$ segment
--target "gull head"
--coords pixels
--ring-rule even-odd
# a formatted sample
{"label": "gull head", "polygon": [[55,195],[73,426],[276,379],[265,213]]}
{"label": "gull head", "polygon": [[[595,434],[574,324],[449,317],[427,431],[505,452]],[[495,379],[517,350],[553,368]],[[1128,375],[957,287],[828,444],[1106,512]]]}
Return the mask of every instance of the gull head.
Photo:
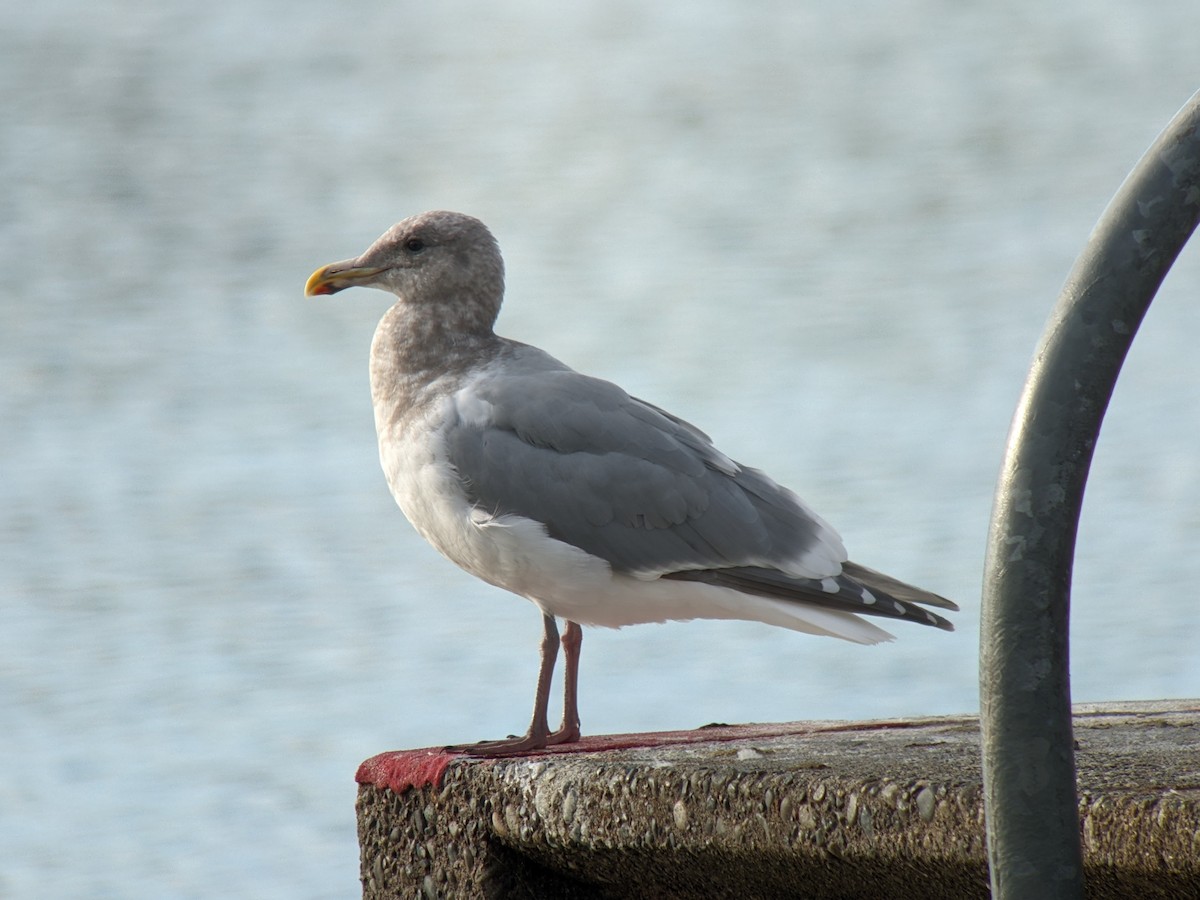
{"label": "gull head", "polygon": [[410,306],[461,306],[465,303],[477,308],[490,325],[498,314],[504,288],[504,268],[498,245],[488,228],[479,220],[464,214],[446,211],[429,211],[403,220],[389,229],[358,257],[329,264],[316,270],[306,282],[305,295],[312,296],[333,294],[350,287],[372,287],[388,291]]}

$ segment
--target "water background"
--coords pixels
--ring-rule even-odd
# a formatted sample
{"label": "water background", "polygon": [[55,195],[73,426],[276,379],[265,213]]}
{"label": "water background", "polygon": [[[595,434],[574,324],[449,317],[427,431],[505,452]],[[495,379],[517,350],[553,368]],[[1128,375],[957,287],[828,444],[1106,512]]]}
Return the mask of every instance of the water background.
{"label": "water background", "polygon": [[[395,220],[430,207],[461,209],[489,222],[507,255],[510,294],[499,328],[700,424],[727,453],[791,486],[840,529],[856,559],[960,600],[956,634],[899,626],[897,643],[869,649],[744,623],[689,623],[586,635],[580,698],[588,733],[686,728],[707,723],[922,715],[976,711],[977,603],[991,494],[1009,419],[1042,324],[1090,228],[1140,153],[1200,84],[1194,2],[820,3],[773,2],[338,4],[250,0],[237,4],[45,1],[4,17],[0,47],[0,667],[0,898],[338,898],[358,895],[353,770],[381,750],[501,736],[525,727],[540,629],[533,607],[459,573],[420,541],[391,502],[378,468],[367,388],[366,349],[387,297],[365,290],[305,300],[302,283],[317,265],[356,254]],[[1131,353],[1096,456],[1077,553],[1072,652],[1076,701],[1199,696],[1200,576],[1200,262],[1191,246],[1173,270]]]}

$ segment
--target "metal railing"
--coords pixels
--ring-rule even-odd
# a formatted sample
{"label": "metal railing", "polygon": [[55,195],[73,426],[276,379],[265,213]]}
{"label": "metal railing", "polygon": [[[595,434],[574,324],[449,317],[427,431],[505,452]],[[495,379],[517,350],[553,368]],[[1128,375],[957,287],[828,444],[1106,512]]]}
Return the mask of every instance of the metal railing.
{"label": "metal railing", "polygon": [[1127,351],[1162,280],[1200,220],[1200,92],[1175,117],[1135,167],[1105,211],[1068,278],[1044,332],[1013,420],[994,502],[983,585],[980,676],[987,837],[993,896],[1002,900],[1083,898],[1083,874],[1069,685],[1069,606],[1073,555],[1085,483],[1102,420]]}

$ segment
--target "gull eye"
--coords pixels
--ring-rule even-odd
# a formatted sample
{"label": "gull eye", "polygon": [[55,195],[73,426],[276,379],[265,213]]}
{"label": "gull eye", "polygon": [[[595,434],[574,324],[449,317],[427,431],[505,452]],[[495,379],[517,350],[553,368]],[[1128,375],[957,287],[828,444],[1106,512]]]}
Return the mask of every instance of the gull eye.
{"label": "gull eye", "polygon": [[410,252],[417,253],[425,249],[426,243],[418,237],[413,237],[406,240],[404,244],[405,248]]}

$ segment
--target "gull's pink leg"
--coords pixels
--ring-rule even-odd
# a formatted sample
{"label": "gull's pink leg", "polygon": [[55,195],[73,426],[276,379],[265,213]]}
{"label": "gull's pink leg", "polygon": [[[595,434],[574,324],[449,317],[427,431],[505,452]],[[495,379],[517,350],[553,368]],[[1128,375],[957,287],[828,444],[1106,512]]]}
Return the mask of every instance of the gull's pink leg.
{"label": "gull's pink leg", "polygon": [[574,621],[565,621],[565,628],[560,641],[564,652],[564,696],[563,719],[560,728],[548,736],[547,741],[549,745],[575,742],[579,740],[581,733],[577,695],[579,659],[582,640],[582,628]]}
{"label": "gull's pink leg", "polygon": [[[485,741],[472,744],[450,746],[445,749],[489,756],[498,756],[545,748],[548,743],[549,733],[547,712],[549,696],[559,643],[559,633],[553,616],[544,613],[543,620],[544,631],[541,647],[541,657],[532,720],[525,736],[493,741]],[[577,668],[579,637],[572,638],[574,650],[570,649],[564,636],[564,646],[568,646],[566,653],[569,667],[573,654]],[[572,626],[577,632],[580,626],[567,622],[567,631],[569,636]],[[575,676],[570,674],[570,684],[574,684]]]}

